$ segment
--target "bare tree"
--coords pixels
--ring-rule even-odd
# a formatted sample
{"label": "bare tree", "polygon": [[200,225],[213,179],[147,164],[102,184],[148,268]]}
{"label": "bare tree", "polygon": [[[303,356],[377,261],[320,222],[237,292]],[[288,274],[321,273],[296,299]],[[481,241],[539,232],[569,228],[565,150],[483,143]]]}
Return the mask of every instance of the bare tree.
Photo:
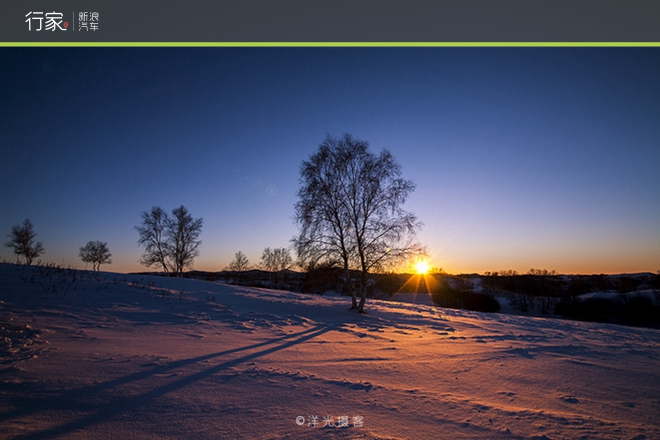
{"label": "bare tree", "polygon": [[169,218],[166,212],[158,206],[154,206],[150,212],[142,212],[142,224],[134,228],[140,233],[138,244],[145,247],[145,252],[140,259],[140,263],[148,267],[155,265],[161,266],[166,275],[169,273],[167,247],[165,234]]}
{"label": "bare tree", "polygon": [[100,264],[112,264],[111,255],[107,246],[107,243],[99,241],[89,241],[84,247],[80,247],[79,254],[82,261],[86,263],[92,263],[92,267],[94,271],[100,271]]}
{"label": "bare tree", "polygon": [[279,248],[271,249],[268,247],[263,250],[261,261],[261,267],[268,271],[277,272],[291,268],[293,264],[293,260],[288,249],[284,248]]}
{"label": "bare tree", "polygon": [[238,251],[235,255],[234,259],[229,266],[229,270],[239,272],[243,272],[249,269],[249,261],[247,257],[241,252],[243,251]]}
{"label": "bare tree", "polygon": [[24,257],[27,265],[31,265],[33,259],[38,257],[44,252],[43,243],[34,241],[37,234],[33,231],[33,225],[28,218],[21,224],[12,227],[12,232],[7,236],[11,239],[5,243],[5,246],[13,250],[14,254]]}
{"label": "bare tree", "polygon": [[194,259],[199,255],[199,247],[201,243],[199,239],[203,222],[202,218],[195,219],[182,204],[179,208],[176,208],[172,211],[173,217],[166,220],[166,235],[168,239],[166,243],[167,254],[171,259],[173,270],[179,277],[183,275],[183,270],[187,268],[192,267]]}
{"label": "bare tree", "polygon": [[272,273],[272,283],[273,287],[280,285],[282,273],[284,271],[291,268],[293,264],[293,260],[288,249],[284,248],[276,248],[272,250],[268,247],[263,250],[260,265],[263,269]]}
{"label": "bare tree", "polygon": [[235,257],[228,267],[228,269],[237,273],[237,283],[239,283],[242,273],[249,269],[249,261],[247,257],[241,252],[243,251],[238,251],[235,255]]}
{"label": "bare tree", "polygon": [[351,296],[355,298],[354,286],[350,281],[351,258],[354,254],[355,246],[350,229],[350,221],[344,200],[343,191],[344,173],[338,152],[340,141],[328,136],[320,146],[318,152],[302,163],[300,181],[301,185],[298,192],[299,200],[296,205],[296,221],[300,227],[300,234],[292,239],[293,245],[298,257],[298,264],[309,271],[321,265],[326,267],[341,266],[343,270],[343,290],[350,290]]}
{"label": "bare tree", "polygon": [[172,218],[161,208],[156,206],[152,208],[150,212],[142,212],[142,224],[135,227],[139,234],[138,244],[145,246],[145,252],[140,259],[140,263],[148,267],[155,265],[161,266],[166,275],[173,272],[181,276],[185,268],[192,266],[195,257],[199,255],[198,247],[202,242],[198,239],[201,232],[202,218],[194,219],[183,205],[178,208],[174,209]]}
{"label": "bare tree", "polygon": [[[339,139],[328,135],[315,154],[301,166],[299,201],[296,205],[296,221],[300,227],[300,234],[293,239],[299,260],[302,264],[339,263],[344,265],[345,283],[349,286],[352,298],[352,307],[363,313],[369,273],[392,266],[415,255],[425,254],[425,249],[414,240],[416,231],[422,226],[414,214],[404,211],[401,207],[415,187],[412,181],[401,178],[401,167],[389,151],[383,150],[378,156],[368,150],[368,143],[354,138],[349,134],[345,134]],[[357,289],[350,283],[350,269],[358,270],[361,274]],[[362,299],[357,304],[357,290]]]}

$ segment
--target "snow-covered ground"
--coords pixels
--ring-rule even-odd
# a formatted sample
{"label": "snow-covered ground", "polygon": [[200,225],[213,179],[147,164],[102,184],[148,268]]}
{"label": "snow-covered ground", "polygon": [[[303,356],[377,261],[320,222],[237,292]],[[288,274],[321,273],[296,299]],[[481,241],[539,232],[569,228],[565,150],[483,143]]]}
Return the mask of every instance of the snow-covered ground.
{"label": "snow-covered ground", "polygon": [[615,300],[630,297],[636,296],[649,298],[655,305],[660,305],[660,293],[656,290],[643,290],[641,291],[631,292],[626,294],[617,292],[597,292],[587,293],[579,296],[579,298],[583,300],[590,299],[598,299]]}
{"label": "snow-covered ground", "polygon": [[102,273],[99,279],[84,277],[66,289],[65,276],[40,277],[37,270],[0,264],[0,437],[5,439],[94,438],[131,439],[141,438],[290,439],[334,438],[343,439],[459,439],[463,438],[660,439],[660,331],[655,330],[561,320],[449,310],[423,305],[371,300],[367,304],[367,316],[348,311],[349,299],[223,285],[200,281]]}

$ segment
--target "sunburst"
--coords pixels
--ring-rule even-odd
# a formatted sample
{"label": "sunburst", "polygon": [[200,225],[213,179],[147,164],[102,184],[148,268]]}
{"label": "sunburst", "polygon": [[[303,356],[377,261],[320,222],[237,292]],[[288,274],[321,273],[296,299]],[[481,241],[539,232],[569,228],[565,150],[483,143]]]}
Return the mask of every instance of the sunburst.
{"label": "sunburst", "polygon": [[429,273],[430,269],[429,263],[423,260],[421,260],[416,263],[415,264],[415,270],[418,275],[425,275]]}

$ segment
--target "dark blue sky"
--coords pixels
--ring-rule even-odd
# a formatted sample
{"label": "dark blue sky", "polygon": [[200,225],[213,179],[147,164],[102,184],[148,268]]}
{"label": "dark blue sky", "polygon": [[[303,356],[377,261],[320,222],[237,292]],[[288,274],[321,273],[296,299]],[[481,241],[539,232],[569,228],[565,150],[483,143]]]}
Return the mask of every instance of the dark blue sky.
{"label": "dark blue sky", "polygon": [[[139,271],[136,226],[142,212],[157,204],[169,211],[182,204],[204,221],[198,270],[221,270],[240,249],[256,264],[264,247],[285,247],[296,231],[293,220],[300,163],[313,154],[327,133],[338,136],[345,132],[369,141],[374,152],[388,147],[403,166],[404,177],[414,180],[418,188],[405,206],[426,223],[419,237],[432,253],[431,264],[453,272],[482,272],[487,270],[545,268],[570,273],[657,271],[660,261],[660,48],[4,48],[0,49],[0,132],[2,136],[0,170],[0,227],[4,241],[12,226],[30,218],[46,250],[43,260],[81,266],[76,253],[89,240],[107,241],[115,262],[106,270]],[[2,247],[0,258],[12,259],[10,250]]]}

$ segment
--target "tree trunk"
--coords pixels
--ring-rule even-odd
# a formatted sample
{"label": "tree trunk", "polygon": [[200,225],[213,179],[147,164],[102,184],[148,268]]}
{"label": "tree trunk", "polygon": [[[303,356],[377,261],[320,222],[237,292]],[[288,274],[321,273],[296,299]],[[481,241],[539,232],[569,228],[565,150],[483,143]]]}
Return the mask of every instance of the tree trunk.
{"label": "tree trunk", "polygon": [[367,313],[362,309],[364,309],[364,305],[366,301],[366,290],[363,286],[361,289],[361,299],[359,304],[357,308],[359,313],[363,313],[361,314]]}
{"label": "tree trunk", "polygon": [[352,301],[352,305],[349,310],[357,309],[358,307],[356,292],[350,278],[350,274],[348,266],[348,262],[346,259],[344,262],[344,280],[342,290],[348,289],[350,292]]}
{"label": "tree trunk", "polygon": [[367,288],[366,284],[366,274],[367,273],[363,272],[361,277],[360,288],[360,298],[361,296],[360,302],[357,308],[359,313],[365,313],[363,309],[366,301]]}

